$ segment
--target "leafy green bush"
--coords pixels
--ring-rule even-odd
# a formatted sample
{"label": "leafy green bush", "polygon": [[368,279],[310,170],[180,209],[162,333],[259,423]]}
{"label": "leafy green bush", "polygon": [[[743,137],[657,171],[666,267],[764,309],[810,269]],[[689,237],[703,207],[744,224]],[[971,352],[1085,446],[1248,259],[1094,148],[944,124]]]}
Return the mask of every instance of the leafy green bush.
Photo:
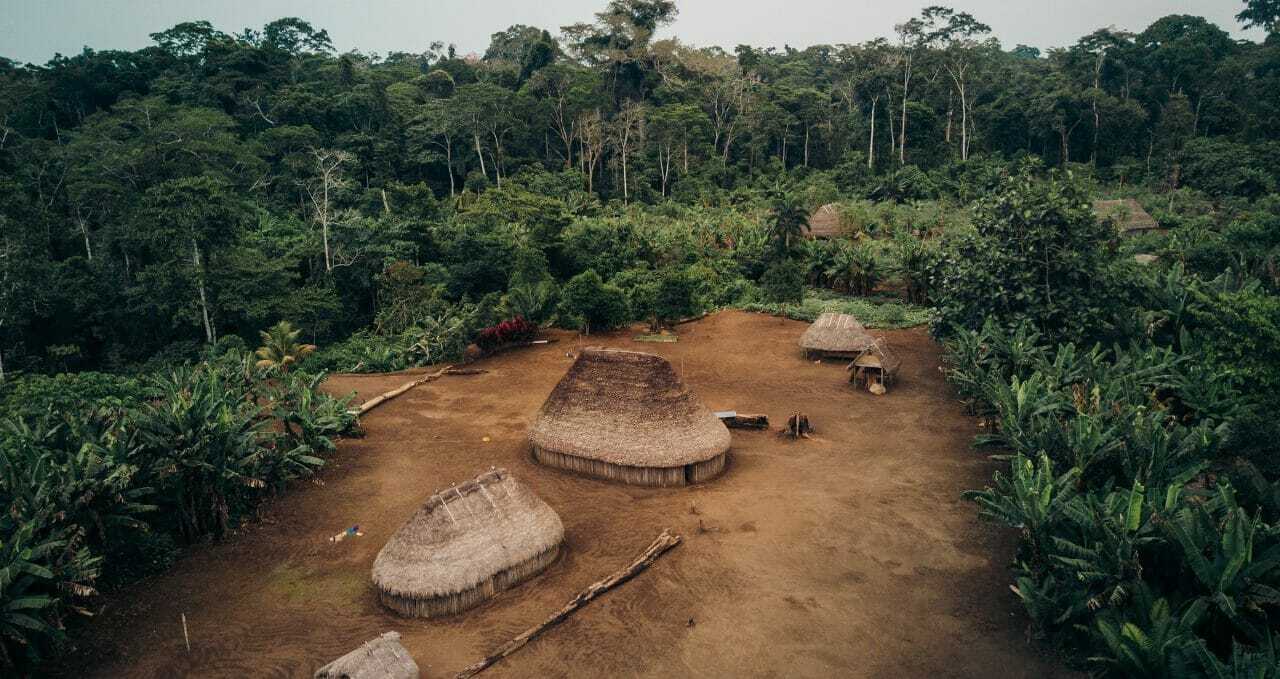
{"label": "leafy green bush", "polygon": [[615,285],[605,283],[594,270],[588,270],[570,279],[564,286],[561,295],[560,310],[561,319],[582,330],[584,334],[589,334],[592,329],[605,330],[617,327],[627,322],[629,315],[625,293]]}

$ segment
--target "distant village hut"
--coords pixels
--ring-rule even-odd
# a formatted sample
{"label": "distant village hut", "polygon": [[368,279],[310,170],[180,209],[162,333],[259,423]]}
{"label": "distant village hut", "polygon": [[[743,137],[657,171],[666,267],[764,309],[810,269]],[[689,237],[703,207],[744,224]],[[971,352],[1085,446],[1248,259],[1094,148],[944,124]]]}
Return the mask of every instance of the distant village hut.
{"label": "distant village hut", "polygon": [[1095,200],[1092,205],[1093,212],[1098,219],[1113,221],[1119,234],[1124,236],[1163,231],[1153,217],[1143,209],[1141,205],[1134,199],[1120,199],[1118,200]]}
{"label": "distant village hut", "polygon": [[706,481],[718,475],[725,467],[731,438],[726,427],[686,386],[666,359],[649,353],[591,348],[583,350],[542,406],[529,433],[534,459],[542,464],[591,476],[635,485],[678,486]]}
{"label": "distant village hut", "polygon": [[474,607],[483,601],[530,578],[547,568],[558,556],[565,530],[556,512],[504,469],[495,469],[462,484],[434,494],[388,541],[376,558],[371,574],[383,604],[405,617],[435,617],[453,614]]}
{"label": "distant village hut", "polygon": [[840,206],[836,203],[828,203],[815,210],[810,216],[808,223],[808,236],[815,239],[832,239],[844,236],[846,232],[841,219]]}
{"label": "distant village hut", "polygon": [[395,632],[387,632],[372,640],[366,642],[356,649],[320,668],[314,675],[314,679],[418,679],[421,672],[411,656],[400,642],[400,634]]}
{"label": "distant village hut", "polygon": [[830,312],[825,312],[820,315],[801,336],[798,344],[809,358],[827,357],[849,359],[854,359],[875,343],[863,325],[853,315]]}

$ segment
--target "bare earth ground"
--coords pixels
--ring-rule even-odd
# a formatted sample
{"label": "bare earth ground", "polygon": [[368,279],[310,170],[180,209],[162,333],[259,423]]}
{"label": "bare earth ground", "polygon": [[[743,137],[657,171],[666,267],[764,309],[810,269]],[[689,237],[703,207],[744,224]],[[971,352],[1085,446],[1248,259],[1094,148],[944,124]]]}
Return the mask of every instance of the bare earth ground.
{"label": "bare earth ground", "polygon": [[[883,333],[904,362],[900,381],[883,398],[849,388],[841,365],[805,362],[795,344],[806,324],[739,312],[724,312],[682,327],[675,344],[634,343],[634,331],[591,337],[588,342],[666,355],[710,408],[766,413],[777,426],[792,412],[806,412],[819,432],[811,441],[787,442],[768,432],[734,431],[730,467],[715,481],[685,490],[635,488],[571,476],[532,463],[524,436],[531,419],[583,343],[563,332],[558,343],[506,353],[478,364],[489,373],[445,378],[416,389],[372,412],[364,421],[367,437],[343,442],[319,484],[300,484],[266,510],[263,520],[229,541],[195,549],[168,573],[111,596],[105,611],[88,629],[65,676],[301,677],[383,631],[397,630],[427,677],[450,676],[566,603],[580,589],[629,562],[665,527],[687,540],[634,580],[607,594],[484,675],[488,677],[792,677],[1067,677],[1024,636],[1024,619],[1006,585],[1011,536],[979,522],[959,493],[987,481],[990,464],[968,449],[975,423],[961,413],[940,376],[938,348],[921,329]],[[492,467],[505,465],[541,495],[564,519],[568,549],[547,572],[473,610],[440,622],[401,619],[379,606],[368,575],[376,553],[396,528],[434,491]],[[406,375],[333,376],[328,389],[367,398],[406,382]],[[366,533],[333,546],[326,539],[354,523]],[[185,651],[180,618],[186,613],[192,649]]]}

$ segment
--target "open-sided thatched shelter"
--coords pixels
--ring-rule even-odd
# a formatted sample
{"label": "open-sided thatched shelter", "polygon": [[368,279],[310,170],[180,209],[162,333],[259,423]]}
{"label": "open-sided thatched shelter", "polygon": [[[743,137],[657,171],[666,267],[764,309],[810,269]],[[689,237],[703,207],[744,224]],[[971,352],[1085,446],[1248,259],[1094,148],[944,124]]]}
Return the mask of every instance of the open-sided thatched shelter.
{"label": "open-sided thatched shelter", "polygon": [[1122,235],[1131,235],[1160,230],[1159,225],[1151,215],[1147,213],[1135,199],[1120,199],[1118,200],[1097,200],[1093,202],[1092,207],[1095,216],[1101,220],[1109,219],[1114,221],[1118,232]]}
{"label": "open-sided thatched shelter", "polygon": [[816,239],[829,239],[839,237],[846,234],[841,219],[839,205],[835,203],[829,203],[818,208],[811,214],[808,223],[808,236]]}
{"label": "open-sided thatched shelter", "polygon": [[852,315],[830,312],[825,312],[820,315],[801,336],[798,344],[808,357],[832,357],[853,359],[874,344],[874,340],[867,332],[864,326]]}
{"label": "open-sided thatched shelter", "polygon": [[557,558],[565,531],[556,512],[504,469],[498,469],[434,495],[392,536],[373,562],[372,577],[384,605],[407,617],[434,617],[461,612],[541,572]]}
{"label": "open-sided thatched shelter", "polygon": [[886,386],[891,383],[901,364],[901,360],[892,352],[888,348],[883,340],[873,340],[870,346],[860,352],[846,368],[850,373],[850,381],[858,385],[865,386],[874,393],[883,394]]}
{"label": "open-sided thatched shelter", "polygon": [[731,439],[726,426],[689,391],[666,360],[653,354],[618,350],[588,349],[582,351],[540,409],[529,434],[534,456],[539,463],[588,475],[637,485],[676,486],[709,480],[723,471]]}
{"label": "open-sided thatched shelter", "polygon": [[320,668],[314,675],[314,679],[417,679],[421,676],[418,666],[400,642],[400,634],[395,632],[387,632],[374,639],[364,643],[360,647]]}

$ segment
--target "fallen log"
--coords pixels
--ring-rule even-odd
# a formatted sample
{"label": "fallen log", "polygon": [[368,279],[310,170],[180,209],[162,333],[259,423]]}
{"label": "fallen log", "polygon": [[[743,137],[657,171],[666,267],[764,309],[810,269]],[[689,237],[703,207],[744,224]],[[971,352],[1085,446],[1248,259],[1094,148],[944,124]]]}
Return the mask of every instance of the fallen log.
{"label": "fallen log", "polygon": [[450,367],[445,373],[446,375],[455,376],[459,376],[483,374],[489,371],[485,369],[473,368],[462,368]]}
{"label": "fallen log", "polygon": [[363,403],[353,412],[358,415],[363,415],[380,405],[406,392],[415,387],[439,378],[450,372],[454,367],[450,365],[436,372],[425,375],[415,380],[408,382],[397,388],[374,397]]}
{"label": "fallen log", "polygon": [[751,429],[767,429],[770,425],[766,414],[751,414],[737,413],[731,416],[721,417],[721,421],[728,427],[732,428]]}
{"label": "fallen log", "polygon": [[664,530],[635,561],[625,568],[590,586],[578,594],[565,606],[544,621],[525,631],[508,642],[487,657],[467,667],[457,674],[455,679],[466,679],[474,676],[517,651],[545,631],[563,621],[593,599],[613,588],[624,583],[645,569],[654,562],[664,553],[680,543],[681,537]]}

